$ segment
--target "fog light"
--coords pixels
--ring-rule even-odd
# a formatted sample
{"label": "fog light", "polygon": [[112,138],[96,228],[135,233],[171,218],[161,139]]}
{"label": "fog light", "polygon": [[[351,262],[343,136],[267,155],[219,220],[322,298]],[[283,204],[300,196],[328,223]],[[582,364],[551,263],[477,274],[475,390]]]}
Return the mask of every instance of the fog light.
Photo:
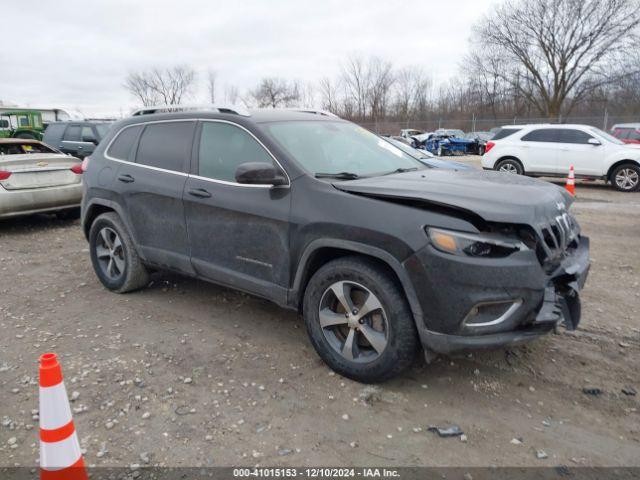
{"label": "fog light", "polygon": [[489,302],[485,302],[477,304],[470,310],[463,321],[463,325],[470,327],[483,327],[496,325],[505,321],[510,318],[513,314],[523,303],[521,299],[516,300]]}

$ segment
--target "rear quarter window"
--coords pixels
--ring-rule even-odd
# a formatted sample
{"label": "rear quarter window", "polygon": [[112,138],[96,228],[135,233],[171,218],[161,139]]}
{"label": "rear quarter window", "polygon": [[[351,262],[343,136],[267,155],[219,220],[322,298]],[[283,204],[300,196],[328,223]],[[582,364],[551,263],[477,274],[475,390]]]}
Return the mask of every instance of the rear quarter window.
{"label": "rear quarter window", "polygon": [[126,127],[120,131],[110,145],[106,153],[109,157],[121,160],[129,160],[130,156],[131,150],[143,126],[137,125],[138,126]]}
{"label": "rear quarter window", "polygon": [[491,140],[499,140],[507,137],[512,135],[521,130],[522,129],[508,128],[502,128],[495,134]]}
{"label": "rear quarter window", "polygon": [[185,171],[185,165],[190,158],[195,122],[186,122],[171,122],[148,124],[145,128],[140,139],[136,157],[136,163],[166,170],[181,172]]}

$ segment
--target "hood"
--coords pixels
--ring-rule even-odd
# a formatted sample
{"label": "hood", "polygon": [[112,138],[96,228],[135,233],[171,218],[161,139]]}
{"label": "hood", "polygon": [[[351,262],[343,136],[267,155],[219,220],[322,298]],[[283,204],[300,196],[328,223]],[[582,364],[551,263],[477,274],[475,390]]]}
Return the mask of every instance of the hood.
{"label": "hood", "polygon": [[435,205],[450,207],[477,215],[486,221],[535,225],[555,217],[568,209],[573,200],[565,190],[553,184],[527,177],[512,174],[490,171],[432,169],[333,183],[334,187],[346,192],[382,198],[390,198],[420,200]]}

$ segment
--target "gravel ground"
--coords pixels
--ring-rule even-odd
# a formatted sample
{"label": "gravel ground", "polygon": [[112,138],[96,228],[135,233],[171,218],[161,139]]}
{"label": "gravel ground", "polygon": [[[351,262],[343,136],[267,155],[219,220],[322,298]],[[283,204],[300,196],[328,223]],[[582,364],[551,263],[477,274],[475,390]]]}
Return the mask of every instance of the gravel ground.
{"label": "gravel ground", "polygon": [[[639,388],[640,324],[638,319],[640,295],[640,194],[621,194],[599,184],[578,182],[575,211],[585,234],[591,236],[593,267],[583,295],[583,321],[578,332],[560,332],[525,346],[452,358],[441,357],[429,366],[420,360],[402,377],[375,387],[361,385],[334,374],[320,361],[307,340],[300,316],[265,301],[203,282],[164,273],[155,274],[149,288],[125,296],[108,293],[98,282],[89,263],[87,245],[77,223],[42,215],[0,222],[0,466],[36,466],[38,454],[38,420],[37,357],[46,350],[59,353],[86,464],[104,466],[156,465],[179,466],[238,465],[319,465],[548,466],[553,465],[640,466],[639,396],[623,394]],[[429,425],[460,425],[465,437],[441,438],[426,429]],[[597,397],[583,393],[585,387],[602,389]]]}

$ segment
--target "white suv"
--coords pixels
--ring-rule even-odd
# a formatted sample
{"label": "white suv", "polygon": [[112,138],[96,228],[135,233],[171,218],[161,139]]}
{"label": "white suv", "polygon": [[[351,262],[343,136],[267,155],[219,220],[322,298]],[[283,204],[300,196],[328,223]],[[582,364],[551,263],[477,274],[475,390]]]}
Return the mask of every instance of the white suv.
{"label": "white suv", "polygon": [[585,125],[562,125],[539,124],[535,125],[515,125],[502,127],[487,144],[485,153],[482,158],[482,168],[533,176],[566,177],[572,164],[577,178],[601,179],[612,183],[615,188],[621,191],[629,192],[638,190],[640,186],[640,145],[626,144],[609,134],[597,128]]}

